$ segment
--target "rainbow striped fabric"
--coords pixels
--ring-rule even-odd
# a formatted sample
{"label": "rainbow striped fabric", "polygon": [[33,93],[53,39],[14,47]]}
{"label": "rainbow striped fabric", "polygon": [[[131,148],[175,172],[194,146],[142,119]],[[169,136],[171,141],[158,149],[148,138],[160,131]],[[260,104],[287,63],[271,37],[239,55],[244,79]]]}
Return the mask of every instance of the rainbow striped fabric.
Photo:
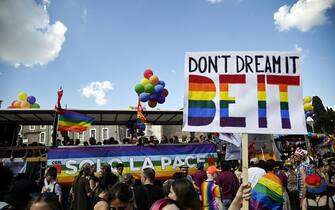
{"label": "rainbow striped fabric", "polygon": [[62,109],[59,114],[58,125],[58,131],[68,131],[81,132],[87,130],[88,128],[94,120],[94,118],[85,115],[80,113]]}
{"label": "rainbow striped fabric", "polygon": [[252,210],[281,210],[283,207],[283,188],[281,180],[274,174],[270,172],[267,173],[267,174],[261,177],[256,185],[252,190],[251,198],[249,204],[249,209]]}
{"label": "rainbow striped fabric", "polygon": [[221,194],[219,186],[214,183],[214,181],[205,181],[201,184],[200,191],[201,189],[201,194],[203,210],[216,210],[218,209],[217,206],[215,199],[215,198],[219,198],[221,201]]}

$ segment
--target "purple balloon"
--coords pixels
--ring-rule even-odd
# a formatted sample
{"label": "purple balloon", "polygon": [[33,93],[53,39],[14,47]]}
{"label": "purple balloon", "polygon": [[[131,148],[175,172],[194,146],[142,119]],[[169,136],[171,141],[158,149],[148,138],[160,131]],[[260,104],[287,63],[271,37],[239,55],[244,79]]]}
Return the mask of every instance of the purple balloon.
{"label": "purple balloon", "polygon": [[152,101],[157,101],[158,95],[155,93],[151,93],[149,96],[149,100]]}
{"label": "purple balloon", "polygon": [[160,96],[157,98],[157,102],[160,104],[163,104],[165,101],[165,97],[164,96]]}
{"label": "purple balloon", "polygon": [[158,84],[162,85],[164,89],[165,85],[165,82],[161,80],[159,80]]}
{"label": "purple balloon", "polygon": [[144,92],[140,94],[139,97],[141,102],[147,102],[149,99],[149,94]]}
{"label": "purple balloon", "polygon": [[29,104],[34,104],[36,102],[36,98],[34,96],[30,96],[28,97],[27,98],[27,102],[31,103]]}
{"label": "purple balloon", "polygon": [[161,84],[156,84],[158,85],[155,85],[154,89],[155,93],[159,94],[159,95],[163,92],[164,88]]}

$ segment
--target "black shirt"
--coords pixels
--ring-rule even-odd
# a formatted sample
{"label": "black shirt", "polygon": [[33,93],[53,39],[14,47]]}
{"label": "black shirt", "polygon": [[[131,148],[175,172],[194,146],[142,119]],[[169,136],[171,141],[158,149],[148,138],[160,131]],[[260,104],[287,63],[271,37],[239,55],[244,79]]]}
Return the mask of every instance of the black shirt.
{"label": "black shirt", "polygon": [[151,205],[156,201],[160,199],[164,198],[164,194],[163,189],[159,187],[154,185],[146,184],[147,185],[142,185],[134,187],[135,200],[137,205],[137,210],[146,210],[150,209]]}

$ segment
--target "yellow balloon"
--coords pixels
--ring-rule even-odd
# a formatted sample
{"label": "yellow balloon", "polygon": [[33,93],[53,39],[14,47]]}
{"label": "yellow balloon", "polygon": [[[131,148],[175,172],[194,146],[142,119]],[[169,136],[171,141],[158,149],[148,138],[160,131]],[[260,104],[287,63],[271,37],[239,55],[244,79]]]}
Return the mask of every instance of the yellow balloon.
{"label": "yellow balloon", "polygon": [[147,84],[151,83],[150,82],[148,79],[144,78],[143,78],[140,83],[141,84],[144,86]]}
{"label": "yellow balloon", "polygon": [[26,101],[28,96],[27,93],[23,92],[19,92],[18,97],[18,99],[22,101]]}
{"label": "yellow balloon", "polygon": [[312,101],[312,97],[310,96],[305,96],[303,100],[304,100],[304,104],[309,103],[313,102]]}
{"label": "yellow balloon", "polygon": [[304,103],[304,111],[310,111],[314,109],[314,108],[310,103],[306,103],[305,105]]}
{"label": "yellow balloon", "polygon": [[31,104],[29,102],[25,101],[23,101],[22,103],[21,101],[21,106],[19,107],[24,108],[31,108]]}

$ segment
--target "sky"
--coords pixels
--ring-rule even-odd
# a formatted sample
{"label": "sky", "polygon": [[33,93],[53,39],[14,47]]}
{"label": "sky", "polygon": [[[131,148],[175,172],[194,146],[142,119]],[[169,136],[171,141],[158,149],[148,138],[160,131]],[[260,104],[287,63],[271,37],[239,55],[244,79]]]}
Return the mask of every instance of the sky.
{"label": "sky", "polygon": [[302,72],[304,96],[318,95],[322,99],[325,106],[335,106],[335,43],[335,0],[300,0],[296,1],[274,0],[139,0],[132,1],[127,0],[35,0],[0,0],[0,98],[3,102],[1,108],[6,109],[21,91],[35,96],[42,109],[53,109],[57,99],[57,91],[61,85],[64,91],[62,105],[72,109],[126,109],[137,104],[137,95],[133,88],[143,77],[143,71],[149,67],[165,83],[169,93],[164,104],[157,106],[162,110],[175,110],[183,107],[183,97],[185,90],[184,64],[185,52],[212,51],[300,51],[302,55]]}

